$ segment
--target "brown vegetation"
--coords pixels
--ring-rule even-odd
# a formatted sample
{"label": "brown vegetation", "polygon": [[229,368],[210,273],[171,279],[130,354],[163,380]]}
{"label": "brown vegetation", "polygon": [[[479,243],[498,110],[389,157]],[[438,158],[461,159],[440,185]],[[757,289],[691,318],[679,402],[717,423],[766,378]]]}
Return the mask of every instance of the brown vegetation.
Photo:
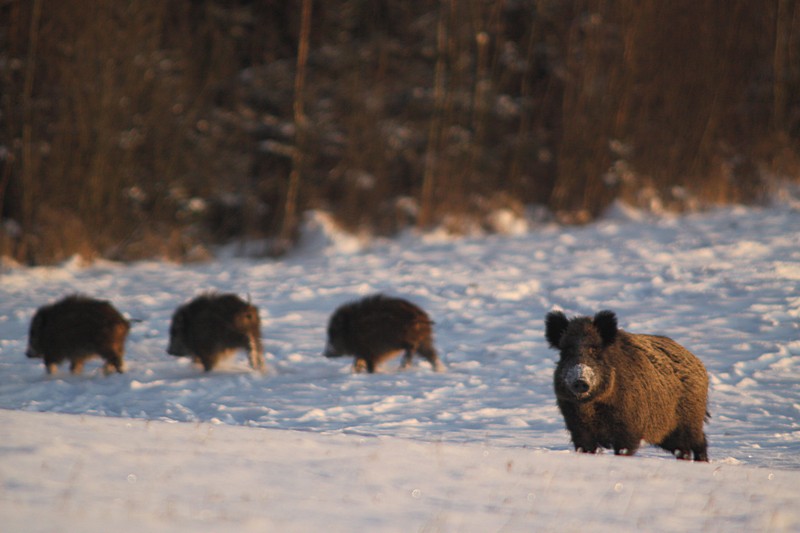
{"label": "brown vegetation", "polygon": [[546,205],[564,221],[589,221],[617,198],[648,208],[686,209],[727,202],[758,202],[767,194],[766,175],[798,176],[800,119],[800,8],[794,0],[747,1],[451,0],[432,1],[358,0],[265,2],[202,0],[149,1],[143,0],[0,0],[0,254],[28,263],[53,262],[75,253],[129,260],[154,255],[178,259],[206,257],[208,243],[244,238],[293,236],[302,211],[317,207],[331,211],[345,226],[389,234],[406,225],[428,226],[455,219],[480,219],[500,203]]}

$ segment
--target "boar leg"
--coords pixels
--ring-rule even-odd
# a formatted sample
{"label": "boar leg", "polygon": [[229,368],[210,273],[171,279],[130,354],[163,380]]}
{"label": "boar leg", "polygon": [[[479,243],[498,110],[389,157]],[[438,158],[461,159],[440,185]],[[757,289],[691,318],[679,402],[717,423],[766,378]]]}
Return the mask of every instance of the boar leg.
{"label": "boar leg", "polygon": [[615,455],[625,455],[627,456],[634,455],[638,449],[638,445],[634,446],[626,447],[615,447],[614,452]]}
{"label": "boar leg", "polygon": [[205,372],[209,372],[213,369],[215,362],[215,361],[213,357],[202,357],[200,360],[204,369]]}
{"label": "boar leg", "polygon": [[429,361],[434,371],[439,372],[443,372],[446,370],[446,366],[444,364],[439,358],[437,353],[434,347],[426,344],[419,347],[418,352],[424,358]]}
{"label": "boar leg", "polygon": [[703,446],[693,447],[692,449],[694,456],[694,460],[697,461],[708,462],[709,460],[707,452],[707,448],[705,444],[701,445]]}
{"label": "boar leg", "polygon": [[612,444],[615,455],[634,455],[640,446],[641,442],[641,437],[620,429],[620,435],[618,435]]}
{"label": "boar leg", "polygon": [[120,373],[124,373],[122,354],[113,349],[109,349],[106,351],[100,352],[100,356],[106,361],[103,368],[104,375],[107,376],[115,372]]}
{"label": "boar leg", "polygon": [[263,349],[260,342],[251,336],[249,340],[249,362],[251,367],[256,370],[262,372],[266,371],[266,365],[263,353]]}
{"label": "boar leg", "polygon": [[701,428],[699,431],[699,437],[694,435],[692,429],[677,429],[659,444],[657,445],[669,451],[679,459],[686,460],[690,460],[694,457],[695,461],[708,462],[706,438]]}
{"label": "boar leg", "polygon": [[700,435],[695,434],[690,445],[693,455],[695,461],[699,461],[708,462],[709,460],[707,450],[707,441],[705,433],[703,432],[701,427],[696,433]]}
{"label": "boar leg", "polygon": [[373,361],[365,358],[357,357],[354,364],[354,373],[361,373],[365,371],[365,370],[369,373],[374,373],[375,365]]}
{"label": "boar leg", "polygon": [[83,369],[84,364],[84,360],[82,359],[75,359],[71,361],[70,368],[70,372],[73,374],[81,374]]}
{"label": "boar leg", "polygon": [[400,368],[403,369],[407,369],[411,367],[412,363],[413,353],[413,349],[408,346],[405,350],[402,362]]}
{"label": "boar leg", "polygon": [[57,374],[58,372],[58,364],[54,362],[46,362],[45,365],[47,374],[52,375]]}
{"label": "boar leg", "polygon": [[105,363],[103,369],[104,375],[108,376],[109,375],[115,372],[120,373],[124,373],[124,369],[122,363],[118,361],[109,361]]}

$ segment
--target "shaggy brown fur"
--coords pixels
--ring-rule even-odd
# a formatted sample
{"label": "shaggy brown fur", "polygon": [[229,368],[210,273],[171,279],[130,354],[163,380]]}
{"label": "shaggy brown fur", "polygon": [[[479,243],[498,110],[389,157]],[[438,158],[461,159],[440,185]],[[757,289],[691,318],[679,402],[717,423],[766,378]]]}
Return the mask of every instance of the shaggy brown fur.
{"label": "shaggy brown fur", "polygon": [[612,448],[616,454],[630,455],[636,452],[642,440],[666,449],[682,459],[708,460],[706,437],[702,429],[707,415],[708,378],[704,365],[690,352],[667,337],[628,333],[618,329],[616,315],[610,311],[600,311],[594,318],[578,317],[569,320],[562,312],[550,312],[546,318],[546,337],[551,347],[561,352],[554,377],[554,385],[557,402],[576,450],[593,453],[599,448]]}
{"label": "shaggy brown fur", "polygon": [[403,299],[389,297],[379,294],[340,306],[331,316],[328,327],[328,339],[324,354],[328,358],[350,355],[355,356],[354,371],[360,372],[366,369],[371,374],[382,361],[396,355],[400,350],[404,352],[402,368],[410,367],[415,352],[428,360],[436,371],[443,371],[445,367],[439,359],[433,344],[432,322],[427,314],[419,307]]}
{"label": "shaggy brown fur", "polygon": [[266,371],[261,337],[259,311],[255,306],[244,301],[235,294],[206,294],[197,297],[190,302],[179,307],[173,314],[170,330],[170,339],[167,351],[172,356],[191,356],[197,362],[201,363],[206,372],[211,371],[221,358],[231,354],[238,349],[247,350],[251,367],[259,371]]}
{"label": "shaggy brown fur", "polygon": [[70,295],[53,304],[39,308],[31,321],[26,356],[30,358],[43,358],[47,373],[52,374],[57,372],[59,364],[66,360],[71,361],[70,369],[73,374],[81,373],[85,360],[97,356],[105,360],[104,371],[107,375],[113,372],[123,373],[124,344],[131,325],[109,302],[78,295]]}

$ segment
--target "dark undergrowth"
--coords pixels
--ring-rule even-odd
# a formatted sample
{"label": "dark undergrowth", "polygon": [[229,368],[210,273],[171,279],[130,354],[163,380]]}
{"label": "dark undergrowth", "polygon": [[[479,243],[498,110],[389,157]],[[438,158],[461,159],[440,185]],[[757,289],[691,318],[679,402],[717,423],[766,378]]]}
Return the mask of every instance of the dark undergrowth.
{"label": "dark undergrowth", "polygon": [[800,6],[795,1],[627,0],[612,2],[585,0],[447,0],[411,2],[396,0],[271,1],[151,0],[5,0],[0,9],[0,254],[26,264],[48,264],[76,255],[124,260],[158,257],[182,260],[208,259],[211,244],[263,238],[277,254],[291,246],[304,210],[325,209],[345,228],[388,236],[406,227],[492,228],[491,215],[502,208],[520,214],[527,205],[545,206],[556,219],[566,223],[590,222],[617,199],[644,209],[695,210],[716,204],[764,202],[775,179],[799,180],[800,168]]}

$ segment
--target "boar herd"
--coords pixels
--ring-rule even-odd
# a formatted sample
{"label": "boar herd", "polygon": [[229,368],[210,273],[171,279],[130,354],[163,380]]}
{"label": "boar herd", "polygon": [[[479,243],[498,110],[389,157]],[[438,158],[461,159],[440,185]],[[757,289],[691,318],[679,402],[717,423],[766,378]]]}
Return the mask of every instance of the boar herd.
{"label": "boar herd", "polygon": [[[707,442],[703,427],[707,417],[708,375],[700,359],[668,337],[631,333],[619,329],[616,314],[605,309],[591,317],[581,316],[570,318],[558,310],[545,315],[545,340],[559,355],[553,381],[556,402],[577,452],[595,453],[601,448],[612,449],[616,455],[633,455],[643,441],[669,451],[679,459],[708,461]],[[388,359],[403,354],[401,368],[410,367],[415,353],[423,358],[438,372],[446,370],[433,344],[433,322],[423,309],[404,299],[377,294],[339,306],[329,319],[324,357],[354,356],[354,372],[375,372],[376,367]],[[101,357],[105,374],[124,372],[124,344],[131,325],[109,302],[73,294],[37,310],[31,321],[26,357],[42,359],[48,374],[55,373],[62,362],[69,361],[71,373],[80,373],[87,358]],[[177,308],[171,319],[167,354],[191,358],[208,372],[223,358],[243,349],[253,370],[265,372],[259,308],[233,294],[206,293]]]}

